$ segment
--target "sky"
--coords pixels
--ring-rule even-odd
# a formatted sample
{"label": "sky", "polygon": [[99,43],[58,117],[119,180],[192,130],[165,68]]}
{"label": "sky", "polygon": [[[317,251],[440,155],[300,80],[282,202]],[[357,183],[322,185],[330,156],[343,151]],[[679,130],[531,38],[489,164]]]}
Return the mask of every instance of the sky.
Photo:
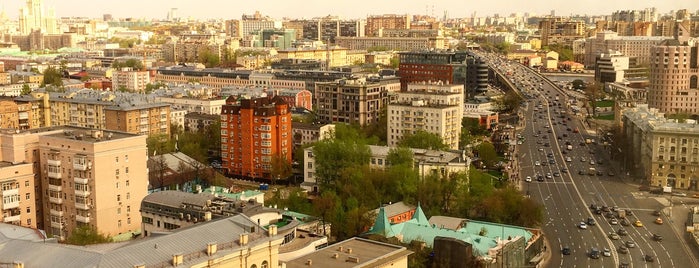
{"label": "sky", "polygon": [[[257,9],[264,15],[280,19],[284,17],[295,18],[309,18],[331,15],[349,19],[354,18],[364,18],[368,15],[391,14],[423,14],[432,15],[442,18],[446,9],[449,18],[470,17],[474,11],[478,17],[490,16],[497,13],[501,16],[507,16],[512,13],[549,14],[551,10],[555,10],[555,14],[565,16],[575,14],[608,15],[617,10],[629,10],[656,7],[660,13],[686,8],[692,13],[699,10],[699,0],[527,0],[428,0],[424,1],[410,0],[304,0],[300,1],[288,0],[156,0],[44,0],[44,6],[53,6],[57,17],[80,17],[101,18],[103,14],[112,14],[114,18],[165,18],[169,8],[178,8],[177,17],[203,19],[212,18],[239,19],[242,14],[253,14]],[[26,0],[0,0],[0,10],[4,10],[8,17],[17,18],[19,10],[25,4]]]}

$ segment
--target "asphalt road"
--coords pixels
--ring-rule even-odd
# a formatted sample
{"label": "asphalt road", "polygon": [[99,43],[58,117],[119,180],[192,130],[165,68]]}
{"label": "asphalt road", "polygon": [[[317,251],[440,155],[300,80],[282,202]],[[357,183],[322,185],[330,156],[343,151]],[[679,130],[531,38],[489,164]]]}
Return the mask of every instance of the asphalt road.
{"label": "asphalt road", "polygon": [[[618,267],[620,263],[629,263],[631,267],[698,267],[691,251],[686,245],[679,220],[683,208],[679,197],[658,196],[639,191],[637,185],[627,183],[629,179],[620,173],[620,165],[610,159],[609,149],[602,144],[597,133],[587,130],[581,120],[567,111],[567,97],[558,89],[546,82],[542,82],[531,70],[517,64],[494,59],[494,63],[503,73],[512,72],[512,80],[529,99],[527,104],[521,108],[525,119],[525,127],[519,133],[525,138],[519,145],[520,178],[532,177],[532,182],[524,182],[521,188],[524,193],[537,200],[545,206],[545,219],[542,228],[548,240],[550,256],[547,260],[547,267]],[[625,217],[630,224],[640,220],[643,226],[612,224],[606,214],[599,215],[589,208],[591,204],[629,211],[633,214]],[[593,259],[588,255],[593,246],[601,251],[605,248],[610,250],[611,256]],[[628,233],[617,240],[611,240],[607,234],[623,229]],[[636,246],[621,254],[617,249],[627,241],[632,241]],[[579,223],[591,217],[596,224],[581,230]],[[590,168],[602,171],[601,175],[588,175]],[[564,247],[570,247],[571,255],[563,255],[560,250]],[[663,236],[662,242],[653,240],[653,233]],[[655,261],[647,262],[644,258],[645,254],[652,256]],[[669,220],[671,201],[673,205],[673,221]],[[587,138],[596,140],[597,144],[585,143]],[[660,216],[653,216],[655,210],[662,211]],[[663,224],[654,223],[657,218],[662,218]],[[567,150],[566,141],[571,144],[572,150]],[[537,175],[543,176],[543,181],[537,181]]]}

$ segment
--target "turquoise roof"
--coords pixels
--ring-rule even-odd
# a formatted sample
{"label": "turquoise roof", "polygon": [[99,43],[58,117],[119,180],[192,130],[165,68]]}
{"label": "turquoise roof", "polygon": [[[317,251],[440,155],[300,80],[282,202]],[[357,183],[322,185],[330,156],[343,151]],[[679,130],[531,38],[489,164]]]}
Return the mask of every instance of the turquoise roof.
{"label": "turquoise roof", "polygon": [[[490,249],[497,246],[499,240],[506,240],[510,237],[523,237],[527,243],[534,235],[528,230],[522,227],[468,220],[466,226],[458,230],[443,228],[430,224],[421,208],[419,203],[412,218],[408,221],[401,223],[391,225],[385,212],[383,207],[380,208],[374,224],[368,232],[370,234],[377,234],[385,236],[386,238],[397,237],[404,243],[408,243],[415,240],[424,242],[426,246],[433,247],[433,242],[436,237],[448,237],[458,239],[471,244],[474,256],[487,256]],[[482,230],[485,230],[484,236],[480,234]]]}
{"label": "turquoise roof", "polygon": [[211,187],[207,187],[202,189],[202,192],[207,193],[217,194],[220,196],[230,198],[236,200],[242,200],[242,197],[249,197],[258,195],[263,193],[259,191],[255,190],[247,190],[239,192],[233,193],[228,192],[228,193],[224,192],[224,189],[228,189],[226,188],[217,186],[213,186],[215,191],[211,191]]}
{"label": "turquoise roof", "polygon": [[382,235],[387,238],[394,237],[395,234],[386,214],[384,207],[380,207],[379,212],[377,216],[374,224],[371,228],[368,233],[374,234],[378,234]]}

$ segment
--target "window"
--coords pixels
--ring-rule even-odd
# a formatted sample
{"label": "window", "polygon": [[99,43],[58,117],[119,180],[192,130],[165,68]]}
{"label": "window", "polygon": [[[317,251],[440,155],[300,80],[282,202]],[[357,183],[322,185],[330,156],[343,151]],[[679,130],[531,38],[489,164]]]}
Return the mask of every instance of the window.
{"label": "window", "polygon": [[119,169],[116,169],[115,171],[115,175],[118,176],[120,172]]}
{"label": "window", "polygon": [[313,169],[313,162],[308,162],[307,168],[311,169],[312,167]]}
{"label": "window", "polygon": [[26,213],[29,213],[27,214],[31,213],[31,207],[26,207]]}
{"label": "window", "polygon": [[25,199],[28,200],[30,200],[31,199],[30,194],[31,193],[26,193],[25,195]]}
{"label": "window", "polygon": [[125,167],[125,174],[128,174],[129,172],[129,167]]}
{"label": "window", "polygon": [[120,220],[118,220],[118,227],[121,227],[122,225],[122,221]]}
{"label": "window", "polygon": [[131,181],[127,180],[126,179],[125,185],[126,183],[126,187],[128,187],[130,183],[129,182]]}
{"label": "window", "polygon": [[121,207],[117,207],[117,214],[121,214]]}
{"label": "window", "polygon": [[117,157],[119,156],[115,157],[115,162],[118,163],[119,161],[119,157]]}
{"label": "window", "polygon": [[130,213],[130,206],[127,206],[126,212],[129,213]]}
{"label": "window", "polygon": [[120,202],[121,200],[121,196],[119,195],[117,195],[117,201]]}
{"label": "window", "polygon": [[127,192],[126,197],[127,200],[130,199],[130,194],[131,193]]}
{"label": "window", "polygon": [[124,159],[125,157],[125,162],[128,162],[128,155],[125,155]]}
{"label": "window", "polygon": [[29,181],[30,180],[26,180],[25,183],[25,187],[29,187],[30,186]]}
{"label": "window", "polygon": [[31,225],[32,223],[31,219],[27,219],[27,225]]}
{"label": "window", "polygon": [[130,225],[131,223],[131,219],[129,218],[131,217],[127,218],[127,224]]}

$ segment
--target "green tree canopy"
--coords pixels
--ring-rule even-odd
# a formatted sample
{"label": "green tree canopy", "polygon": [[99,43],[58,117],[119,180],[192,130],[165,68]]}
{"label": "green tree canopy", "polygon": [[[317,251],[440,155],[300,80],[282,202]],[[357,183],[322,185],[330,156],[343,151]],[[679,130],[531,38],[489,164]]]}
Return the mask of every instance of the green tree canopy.
{"label": "green tree canopy", "polygon": [[404,147],[424,149],[437,150],[444,150],[449,148],[443,141],[441,137],[436,134],[424,131],[425,130],[418,130],[415,134],[411,134],[405,135],[398,145]]}
{"label": "green tree canopy", "polygon": [[220,62],[220,57],[218,53],[214,53],[209,47],[202,47],[200,51],[199,50],[198,58],[199,62],[203,64],[208,68],[219,66]]}
{"label": "green tree canopy", "polygon": [[483,164],[487,166],[488,167],[493,167],[496,163],[498,159],[498,157],[493,144],[488,142],[483,142],[476,147],[479,159],[483,161]]}
{"label": "green tree canopy", "polygon": [[119,60],[115,60],[112,64],[112,67],[116,69],[120,69],[122,68],[129,67],[133,69],[134,70],[139,70],[143,69],[143,63],[142,61],[138,59],[131,58],[124,61]]}
{"label": "green tree canopy", "polygon": [[21,95],[26,95],[30,93],[31,93],[31,89],[29,85],[27,84],[23,84],[21,92]]}
{"label": "green tree canopy", "polygon": [[111,239],[105,235],[99,232],[94,228],[88,225],[84,225],[86,226],[81,226],[74,229],[70,236],[66,239],[66,243],[76,245],[84,246],[84,245],[104,243],[111,242]]}
{"label": "green tree canopy", "polygon": [[49,85],[57,87],[61,87],[63,86],[62,75],[61,71],[53,67],[48,67],[44,72],[43,80],[41,86],[42,87]]}

